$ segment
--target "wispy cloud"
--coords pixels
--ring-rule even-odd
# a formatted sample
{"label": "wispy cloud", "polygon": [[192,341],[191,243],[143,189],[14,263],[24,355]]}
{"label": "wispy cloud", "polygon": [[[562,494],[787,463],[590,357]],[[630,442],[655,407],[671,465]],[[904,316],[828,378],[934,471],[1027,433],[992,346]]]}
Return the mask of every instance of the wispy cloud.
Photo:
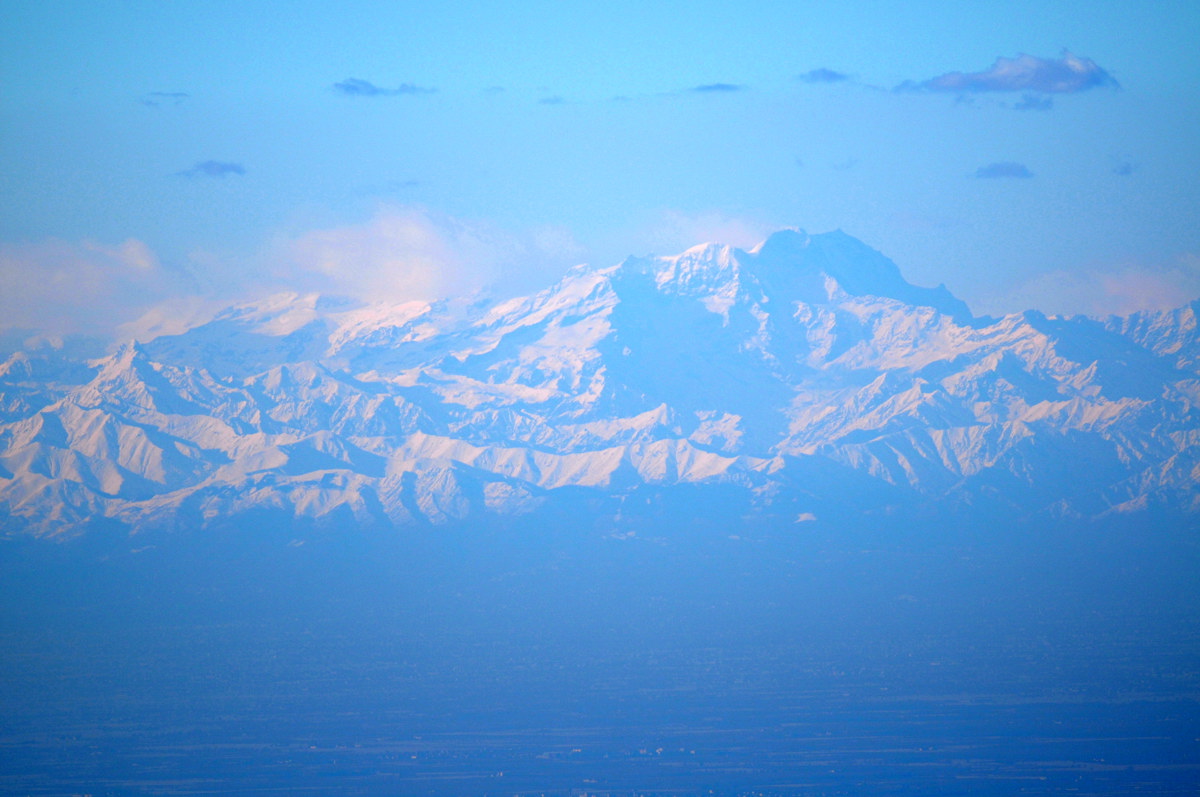
{"label": "wispy cloud", "polygon": [[154,252],[142,241],[131,238],[113,246],[90,240],[77,243],[54,239],[42,242],[18,245],[0,244],[0,327],[26,328],[59,335],[75,333],[111,334],[117,325],[178,289],[173,276],[162,268]]}
{"label": "wispy cloud", "polygon": [[1053,98],[1042,96],[1036,94],[1026,93],[1018,103],[1012,106],[1015,110],[1024,111],[1050,111],[1053,107]]}
{"label": "wispy cloud", "polygon": [[1137,170],[1137,164],[1130,160],[1126,159],[1122,159],[1114,162],[1112,168],[1112,173],[1119,176],[1130,176]]}
{"label": "wispy cloud", "polygon": [[843,82],[849,80],[849,75],[830,69],[822,67],[797,76],[800,81],[808,83],[832,83]]}
{"label": "wispy cloud", "polygon": [[1023,54],[1015,58],[1000,57],[987,70],[971,73],[951,72],[919,82],[907,81],[899,86],[896,90],[922,90],[940,92],[1032,92],[1058,94],[1075,93],[1099,87],[1119,87],[1117,81],[1105,70],[1090,59],[1076,56],[1065,50],[1059,58],[1044,58]]}
{"label": "wispy cloud", "polygon": [[1024,164],[1013,162],[994,162],[976,170],[973,177],[983,179],[1014,178],[1033,178],[1033,174]]}
{"label": "wispy cloud", "polygon": [[1043,312],[1067,315],[1084,314],[1096,317],[1123,315],[1138,311],[1175,309],[1200,296],[1200,257],[1193,254],[1183,254],[1171,262],[1156,264],[1116,264],[1078,271],[1057,271],[1040,274],[1012,290],[1011,301],[1020,307],[1035,307]]}
{"label": "wispy cloud", "polygon": [[352,97],[377,97],[407,95],[428,94],[436,92],[436,88],[424,87],[408,83],[403,83],[394,88],[387,88],[378,86],[366,80],[351,77],[333,84],[331,89],[342,95]]}
{"label": "wispy cloud", "polygon": [[148,107],[157,108],[166,105],[180,105],[191,96],[187,93],[181,92],[160,92],[156,91],[145,94],[140,98],[140,103]]}
{"label": "wispy cloud", "polygon": [[567,228],[550,226],[514,231],[484,221],[455,218],[408,206],[383,205],[366,221],[278,234],[252,254],[191,252],[184,262],[165,267],[152,249],[138,238],[114,244],[89,240],[74,242],[55,239],[26,244],[0,243],[0,330],[30,330],[60,336],[74,333],[146,340],[157,334],[174,334],[231,301],[246,301],[283,292],[320,292],[370,303],[436,299],[466,295],[484,288],[501,297],[539,288],[585,258],[586,252]]}
{"label": "wispy cloud", "polygon": [[692,87],[689,91],[697,93],[732,93],[747,90],[747,86],[739,84],[723,83],[714,83],[710,84],[705,84]]}
{"label": "wispy cloud", "polygon": [[210,160],[197,162],[192,168],[175,173],[178,176],[192,178],[208,177],[213,178],[223,178],[230,175],[241,176],[246,174],[246,168],[240,163]]}
{"label": "wispy cloud", "polygon": [[492,225],[431,214],[419,208],[385,205],[364,223],[309,231],[282,243],[274,254],[273,276],[275,282],[292,290],[300,289],[353,297],[367,302],[429,300],[466,294],[492,284],[501,292],[526,288],[529,277],[556,273],[578,261],[583,252],[568,230],[548,227],[515,235]]}

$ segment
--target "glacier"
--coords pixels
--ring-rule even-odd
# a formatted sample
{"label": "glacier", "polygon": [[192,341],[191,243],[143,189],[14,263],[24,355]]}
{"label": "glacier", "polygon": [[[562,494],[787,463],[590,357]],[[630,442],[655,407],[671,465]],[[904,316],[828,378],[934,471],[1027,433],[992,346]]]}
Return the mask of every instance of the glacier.
{"label": "glacier", "polygon": [[633,257],[607,269],[578,265],[545,291],[500,301],[481,297],[364,306],[329,296],[284,294],[228,307],[204,324],[102,354],[46,345],[8,346],[0,366],[0,526],[5,536],[72,537],[97,528],[130,530],[203,528],[260,513],[312,523],[386,528],[528,514],[553,507],[617,520],[637,506],[664,501],[726,508],[730,516],[798,523],[838,516],[928,511],[1081,518],[1159,509],[1188,513],[1200,511],[1200,304],[1112,319],[1052,318],[1033,311],[996,318],[977,317],[946,289],[912,286],[888,258],[847,234],[783,230],[750,251],[708,243],[669,257]]}

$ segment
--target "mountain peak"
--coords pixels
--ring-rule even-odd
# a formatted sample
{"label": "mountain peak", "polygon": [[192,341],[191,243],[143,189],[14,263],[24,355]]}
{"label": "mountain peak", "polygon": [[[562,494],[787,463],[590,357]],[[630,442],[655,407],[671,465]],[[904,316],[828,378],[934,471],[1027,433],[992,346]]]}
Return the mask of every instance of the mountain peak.
{"label": "mountain peak", "polygon": [[831,277],[845,293],[854,296],[875,296],[893,299],[911,305],[932,307],[962,322],[969,322],[973,317],[966,305],[943,287],[925,288],[914,285],[905,280],[896,264],[881,253],[841,230],[811,235],[800,229],[788,228],[774,233],[753,249],[740,253],[740,259],[772,293],[793,301],[797,300],[809,303],[823,303],[828,299],[825,277]]}
{"label": "mountain peak", "polygon": [[798,228],[784,228],[772,234],[766,239],[748,252],[765,261],[780,261],[793,260],[800,257],[811,241],[811,237],[803,230]]}
{"label": "mountain peak", "polygon": [[[1032,316],[977,320],[946,290],[908,284],[893,261],[844,232],[778,231],[749,251],[709,243],[671,257],[635,258],[605,269],[578,268],[537,294],[505,300],[460,299],[428,304],[330,305],[315,295],[285,294],[232,308],[182,333],[131,345],[79,368],[41,354],[0,359],[0,526],[57,535],[74,523],[197,524],[238,512],[267,511],[334,524],[437,522],[479,513],[523,512],[542,503],[574,513],[645,490],[710,491],[731,507],[789,517],[959,496],[1039,507],[1066,500],[1080,512],[1097,513],[1140,501],[1199,507],[1193,450],[1200,431],[1193,369],[1200,358],[1194,311],[1139,315],[1119,328]],[[850,498],[835,478],[828,474],[849,474],[865,486]],[[87,498],[63,503],[64,490]]]}

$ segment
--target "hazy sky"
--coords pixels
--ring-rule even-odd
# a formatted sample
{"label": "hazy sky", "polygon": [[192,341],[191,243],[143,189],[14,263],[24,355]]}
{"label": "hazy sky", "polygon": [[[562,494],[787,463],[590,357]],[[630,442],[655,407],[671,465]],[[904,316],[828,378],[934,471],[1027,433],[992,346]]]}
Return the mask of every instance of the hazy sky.
{"label": "hazy sky", "polygon": [[1109,312],[1176,305],[1200,296],[1200,6],[1192,2],[596,3],[9,2],[0,11],[0,324],[103,332],[164,302],[167,316],[182,317],[208,301],[283,289],[334,291],[367,298],[430,298],[498,281],[506,291],[538,287],[575,262],[611,265],[629,254],[670,254],[707,239],[749,247],[775,228],[842,229],[887,254],[918,285],[944,283],[977,311]]}

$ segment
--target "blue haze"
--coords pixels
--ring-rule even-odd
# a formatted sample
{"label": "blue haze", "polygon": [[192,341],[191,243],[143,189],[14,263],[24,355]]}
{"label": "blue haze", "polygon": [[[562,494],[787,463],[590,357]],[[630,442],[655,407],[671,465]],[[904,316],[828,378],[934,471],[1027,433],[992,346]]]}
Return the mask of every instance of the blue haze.
{"label": "blue haze", "polygon": [[[586,6],[522,3],[499,10],[301,6],[281,15],[271,3],[159,4],[11,5],[4,10],[1,160],[6,171],[0,243],[144,241],[168,273],[198,275],[224,295],[259,288],[246,274],[289,278],[272,256],[272,243],[310,231],[359,224],[387,206],[422,207],[454,224],[490,225],[521,241],[549,228],[573,244],[549,249],[543,269],[616,262],[628,254],[669,253],[707,239],[748,246],[780,226],[846,230],[893,256],[917,284],[944,283],[979,311],[1104,312],[1131,308],[1099,287],[1105,277],[1142,280],[1144,304],[1196,298],[1198,123],[1197,13],[1191,4],[1163,2],[1141,9],[1122,4],[986,4],[968,9],[936,2],[898,9],[872,4],[637,5]],[[902,84],[927,84],[950,75],[984,75],[1003,59],[1031,58],[1053,71],[1068,50],[1104,75],[1061,93],[1037,93],[1051,83],[991,82],[991,91],[894,92]],[[1019,183],[971,181],[970,175],[997,162],[1021,163],[1036,177]],[[181,181],[171,177],[208,161],[241,165],[245,178]],[[520,280],[533,256],[504,257],[505,277]],[[47,267],[44,259],[24,255],[14,267],[29,278]],[[193,278],[159,288],[162,299],[197,290]],[[9,275],[6,293],[21,291],[20,278]],[[692,91],[705,86],[738,86],[738,91]],[[341,92],[344,85],[371,86],[375,91]],[[1137,171],[1113,169],[1135,160]]]}
{"label": "blue haze", "polygon": [[[0,482],[41,475],[64,490],[42,540],[16,522],[30,504],[0,503],[0,793],[446,795],[1195,794],[1200,786],[1200,587],[1194,477],[1138,507],[1082,514],[1064,498],[1109,499],[1092,481],[1137,487],[1134,456],[1153,456],[1168,476],[1194,468],[1194,324],[1200,280],[1200,16],[1195,2],[817,3],[512,3],[100,2],[0,5],[0,451]],[[320,290],[333,312],[363,301],[434,301],[532,292],[584,261],[597,268],[712,241],[750,248],[778,228],[847,232],[896,260],[907,281],[877,272],[895,297],[974,330],[1010,322],[1046,335],[1097,406],[1146,409],[1119,435],[1049,429],[964,491],[922,494],[814,458],[792,472],[778,511],[760,512],[754,490],[620,483],[615,497],[569,486],[532,512],[386,526],[335,513],[316,523],[270,504],[291,478],[383,474],[382,458],[327,443],[332,429],[295,429],[271,415],[296,364],[367,397],[387,390],[304,357],[306,344],[217,314],[232,302]],[[778,433],[791,389],[772,373],[720,380],[706,371],[745,354],[736,341],[697,351],[692,335],[717,329],[718,315],[688,305],[686,334],[650,311],[670,304],[647,288],[618,320],[651,344],[634,354],[621,407],[768,407],[758,427]],[[214,481],[207,498],[267,497],[265,505],[205,518],[199,499],[160,523],[133,526],[98,512],[75,539],[50,539],[82,501],[154,500],[162,485],[133,471],[157,459],[217,470],[232,458],[186,440],[174,425],[208,410],[247,414],[240,444],[279,434],[284,465],[249,469],[244,493]],[[172,423],[157,429],[117,387],[88,388],[119,351]],[[1063,394],[1008,356],[995,365],[995,392],[1033,407]],[[119,451],[119,437],[150,440],[144,462],[81,454],[80,428]],[[887,390],[934,385],[966,359],[881,375]],[[461,420],[435,401],[412,430],[442,433]],[[484,502],[481,469],[449,466],[470,501]],[[1119,314],[1176,309],[1102,322],[1003,313]],[[1096,68],[1055,89],[1070,53]],[[880,287],[849,269],[838,275],[855,297]],[[1001,59],[1017,59],[1041,78],[1004,77]],[[1185,342],[1167,353],[1149,351],[1166,327]],[[305,423],[333,404],[298,400]],[[265,377],[291,342],[296,360]],[[866,333],[847,325],[846,349]]]}

